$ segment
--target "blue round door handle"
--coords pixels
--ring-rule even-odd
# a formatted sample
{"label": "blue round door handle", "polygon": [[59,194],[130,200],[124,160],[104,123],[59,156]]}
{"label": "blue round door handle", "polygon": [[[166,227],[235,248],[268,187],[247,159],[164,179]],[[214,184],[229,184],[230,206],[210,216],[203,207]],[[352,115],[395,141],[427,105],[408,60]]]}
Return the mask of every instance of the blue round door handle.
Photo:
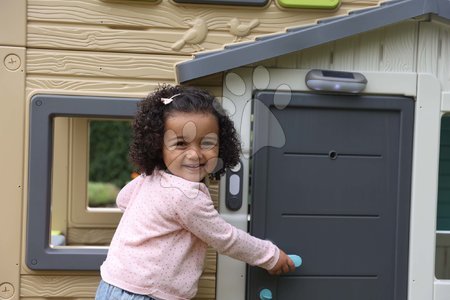
{"label": "blue round door handle", "polygon": [[302,258],[300,256],[291,254],[292,255],[288,255],[294,263],[294,264],[296,268],[300,266],[302,263]]}
{"label": "blue round door handle", "polygon": [[262,290],[261,290],[259,295],[261,300],[272,300],[272,292],[268,289],[264,289]]}

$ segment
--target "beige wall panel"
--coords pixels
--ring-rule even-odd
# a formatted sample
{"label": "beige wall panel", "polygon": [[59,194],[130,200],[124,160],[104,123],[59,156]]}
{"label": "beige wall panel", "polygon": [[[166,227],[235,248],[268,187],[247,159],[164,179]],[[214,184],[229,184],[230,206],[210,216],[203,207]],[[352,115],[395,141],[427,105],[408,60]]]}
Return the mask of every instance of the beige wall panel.
{"label": "beige wall panel", "polygon": [[96,276],[35,276],[28,275],[21,277],[21,287],[20,291],[21,297],[56,297],[60,298],[67,297],[93,297],[95,293],[100,277]]}
{"label": "beige wall panel", "polygon": [[217,252],[212,247],[208,247],[206,256],[205,260],[204,273],[209,275],[214,276],[216,275],[217,267],[216,269],[217,261]]}
{"label": "beige wall panel", "polygon": [[30,75],[40,75],[77,76],[101,78],[113,78],[117,80],[121,78],[142,79],[151,79],[154,81],[157,79],[173,81],[174,75],[174,64],[187,59],[186,56],[137,55],[117,53],[66,51],[36,50],[31,49],[27,51],[27,73]]}
{"label": "beige wall panel", "polygon": [[[77,275],[69,276],[42,276],[25,275],[21,277],[20,297],[32,297],[37,298],[41,297],[62,299],[63,298],[93,298],[100,279],[100,277],[95,275],[91,276],[81,276]],[[200,280],[198,293],[195,299],[215,299],[215,277],[210,275],[203,275]]]}
{"label": "beige wall panel", "polygon": [[24,146],[25,100],[25,49],[17,47],[0,47],[0,102],[2,109],[0,109],[0,138],[2,146],[0,152],[0,164],[1,168],[0,181],[2,192],[1,196],[0,225],[0,284],[5,283],[0,292],[0,298],[18,299],[20,263],[22,222],[22,206],[24,186]]}
{"label": "beige wall panel", "polygon": [[440,35],[440,44],[439,42],[440,50],[438,53],[439,57],[438,58],[438,77],[440,80],[442,85],[442,89],[446,91],[450,91],[450,67],[449,69],[450,63],[450,31],[447,26],[445,27],[441,26]]}
{"label": "beige wall panel", "polygon": [[198,290],[196,297],[193,299],[215,299],[216,290],[216,277],[211,275],[202,275],[202,276],[199,283]]}
{"label": "beige wall panel", "polygon": [[411,72],[415,71],[417,35],[417,22],[405,22],[397,25],[388,26],[388,27],[365,33],[349,38],[336,41],[335,46],[333,60],[333,67],[337,69],[352,69],[364,71],[381,71],[404,72]]}
{"label": "beige wall panel", "polygon": [[319,68],[328,69],[331,67],[330,60],[333,49],[333,43],[324,44],[324,45],[302,50],[300,59],[299,63],[299,67],[303,69],[315,68]]}
{"label": "beige wall panel", "polygon": [[121,97],[143,97],[156,88],[159,84],[166,83],[175,83],[168,80],[160,81],[145,80],[137,81],[132,81],[120,79],[113,79],[103,80],[95,78],[91,79],[86,79],[82,77],[73,77],[43,76],[30,76],[27,77],[27,94],[46,93],[65,94],[114,96]]}
{"label": "beige wall panel", "polygon": [[355,54],[359,47],[359,40],[357,36],[352,36],[354,37],[350,37],[340,40],[338,40],[334,43],[334,47],[332,59],[332,64],[333,68],[341,70],[354,70]]}
{"label": "beige wall panel", "polygon": [[440,44],[439,26],[430,22],[421,22],[420,24],[418,44],[418,50],[417,71],[422,73],[426,73],[437,74],[438,62],[438,54],[440,54],[439,44]]}
{"label": "beige wall panel", "polygon": [[297,67],[298,61],[299,56],[295,54],[292,54],[283,56],[277,58],[276,62],[276,66],[280,68],[285,68],[292,69]]}
{"label": "beige wall panel", "polygon": [[273,58],[265,60],[251,64],[247,65],[248,66],[254,67],[263,66],[268,68],[273,67],[277,67],[277,63],[278,61],[281,57],[277,58]]}
{"label": "beige wall panel", "polygon": [[[417,52],[416,48],[418,32],[417,24],[414,22],[406,22],[400,24],[350,37],[325,44],[280,57],[276,59],[276,67],[285,68],[300,68],[305,69],[316,68],[346,70],[377,71],[408,72],[413,72],[416,68],[416,64]],[[252,65],[263,65],[266,67],[273,67],[273,59],[261,63]],[[425,56],[424,51],[430,50],[423,45],[422,55]],[[424,39],[425,43],[430,40]]]}
{"label": "beige wall panel", "polygon": [[216,30],[229,31],[228,23],[233,16],[246,23],[256,18],[260,19],[261,23],[254,32],[274,32],[282,30],[283,28],[315,23],[317,19],[327,18],[339,15],[344,15],[351,11],[378,5],[379,0],[367,0],[363,1],[353,0],[343,0],[341,5],[337,11],[282,9],[278,8],[273,0],[267,7],[260,8],[250,7],[224,6],[191,4],[179,5],[172,1],[164,0],[157,3],[142,1],[108,1],[86,0],[77,1],[47,0],[28,0],[28,20],[32,22],[48,22],[66,24],[86,24],[106,26],[113,28],[119,28],[134,27],[143,29],[156,28],[185,29],[189,28],[185,21],[198,17],[206,21],[210,30]]}
{"label": "beige wall panel", "polygon": [[448,67],[450,63],[450,31],[447,24],[443,24],[438,22],[421,22],[420,26],[418,44],[418,57],[417,68],[418,72],[430,73],[436,76],[441,83],[443,91],[450,91],[450,71]]}
{"label": "beige wall panel", "polygon": [[380,71],[412,72],[416,70],[416,57],[417,53],[416,49],[417,43],[417,37],[418,23],[413,21],[409,21],[384,29],[383,56],[380,65]]}
{"label": "beige wall panel", "polygon": [[[147,31],[131,30],[109,30],[102,27],[63,25],[59,24],[51,25],[40,25],[34,24],[28,26],[28,34],[27,43],[30,48],[38,48],[72,50],[120,52],[132,53],[161,54],[178,54],[178,51],[171,51],[171,46],[176,42],[182,38],[184,31],[179,31],[164,29],[151,29]],[[209,50],[219,48],[225,43],[229,43],[234,39],[230,34],[219,32],[208,32],[206,39],[200,46],[205,50]],[[188,54],[199,51],[200,47],[187,44],[180,52]]]}
{"label": "beige wall panel", "polygon": [[356,37],[359,41],[357,50],[355,48],[354,66],[356,70],[367,71],[379,71],[381,55],[382,55],[382,46],[381,44],[382,30],[376,30],[370,32],[364,33]]}
{"label": "beige wall panel", "polygon": [[261,65],[268,67],[273,67],[293,69],[298,68],[316,68],[337,69],[344,70],[353,68],[355,57],[356,48],[359,46],[359,41],[357,37],[351,37],[346,39],[340,40],[294,53],[286,55],[252,65],[256,66]]}
{"label": "beige wall panel", "polygon": [[26,23],[27,13],[26,0],[1,0],[0,19],[0,46],[7,46],[24,47],[26,44]]}
{"label": "beige wall panel", "polygon": [[[207,184],[210,195],[216,209],[218,207],[219,199],[219,182],[221,181],[214,180],[210,180],[205,184]],[[218,88],[217,87],[217,92],[216,89],[210,89],[208,90],[216,96],[221,96],[222,94],[218,92],[222,92],[218,90]]]}
{"label": "beige wall panel", "polygon": [[[406,22],[398,25],[394,25],[377,30],[361,34],[352,38],[336,41],[336,45],[343,45],[345,42],[350,43],[344,48],[349,46],[354,48],[353,62],[350,62],[350,56],[348,56],[342,61],[343,57],[341,57],[336,53],[334,57],[334,64],[344,67],[347,63],[352,65],[356,70],[377,71],[389,71],[404,72],[413,71],[414,67],[416,38],[417,34],[415,22]],[[350,54],[350,49],[347,49],[347,54]]]}

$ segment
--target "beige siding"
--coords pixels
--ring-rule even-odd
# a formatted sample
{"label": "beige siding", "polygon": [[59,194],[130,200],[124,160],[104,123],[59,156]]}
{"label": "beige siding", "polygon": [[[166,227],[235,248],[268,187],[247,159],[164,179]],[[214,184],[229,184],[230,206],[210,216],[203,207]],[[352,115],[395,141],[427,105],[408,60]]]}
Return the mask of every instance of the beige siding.
{"label": "beige siding", "polygon": [[28,65],[27,66],[29,75],[37,76],[42,75],[50,75],[60,77],[81,77],[85,79],[92,78],[108,80],[108,79],[121,80],[150,80],[173,81],[174,77],[174,64],[187,58],[179,55],[169,56],[164,56],[121,53],[95,52],[84,52],[56,50],[52,51],[36,49],[29,49],[27,52]]}
{"label": "beige siding", "polygon": [[[54,276],[50,275],[44,276],[36,276],[29,275],[21,277],[20,297],[28,299],[40,299],[44,298],[59,299],[63,298],[78,299],[92,299],[100,279],[100,276],[86,275],[82,276],[80,275]],[[215,276],[205,275],[199,285],[199,291],[196,299],[214,299],[215,297],[214,289],[215,283]]]}
{"label": "beige siding", "polygon": [[267,67],[274,67],[295,69],[296,68],[302,69],[321,68],[325,69],[365,71],[394,72],[415,72],[417,68],[417,53],[416,46],[418,42],[418,22],[408,21],[399,24],[339,40],[328,43],[291,54],[283,56],[252,65],[261,65]]}

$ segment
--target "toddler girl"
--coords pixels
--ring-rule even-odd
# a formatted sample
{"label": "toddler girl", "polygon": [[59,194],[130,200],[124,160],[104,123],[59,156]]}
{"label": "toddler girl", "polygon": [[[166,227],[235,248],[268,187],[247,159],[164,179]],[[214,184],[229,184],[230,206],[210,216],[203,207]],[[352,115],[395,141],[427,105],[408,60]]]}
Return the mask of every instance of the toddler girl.
{"label": "toddler girl", "polygon": [[134,134],[129,156],[143,174],[134,179],[122,189],[117,197],[117,205],[124,212],[111,243],[106,260],[101,267],[101,280],[95,299],[154,299],[177,300],[191,299],[196,295],[198,282],[202,272],[208,244],[220,253],[268,270],[270,274],[281,274],[295,269],[294,263],[286,254],[269,241],[258,239],[224,221],[215,209],[207,188],[203,181],[206,176],[218,176],[238,163],[240,150],[238,138],[232,122],[211,94],[198,89],[179,86],[163,85],[141,102],[133,126]]}

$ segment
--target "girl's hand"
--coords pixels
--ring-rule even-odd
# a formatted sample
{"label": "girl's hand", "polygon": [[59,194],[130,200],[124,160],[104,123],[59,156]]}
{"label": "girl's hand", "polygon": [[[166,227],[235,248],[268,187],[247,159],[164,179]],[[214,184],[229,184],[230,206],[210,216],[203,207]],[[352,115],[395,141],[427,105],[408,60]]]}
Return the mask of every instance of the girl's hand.
{"label": "girl's hand", "polygon": [[295,270],[295,266],[293,261],[280,249],[280,255],[278,261],[274,267],[270,270],[268,270],[269,274],[274,275],[281,275],[281,274],[290,272]]}

